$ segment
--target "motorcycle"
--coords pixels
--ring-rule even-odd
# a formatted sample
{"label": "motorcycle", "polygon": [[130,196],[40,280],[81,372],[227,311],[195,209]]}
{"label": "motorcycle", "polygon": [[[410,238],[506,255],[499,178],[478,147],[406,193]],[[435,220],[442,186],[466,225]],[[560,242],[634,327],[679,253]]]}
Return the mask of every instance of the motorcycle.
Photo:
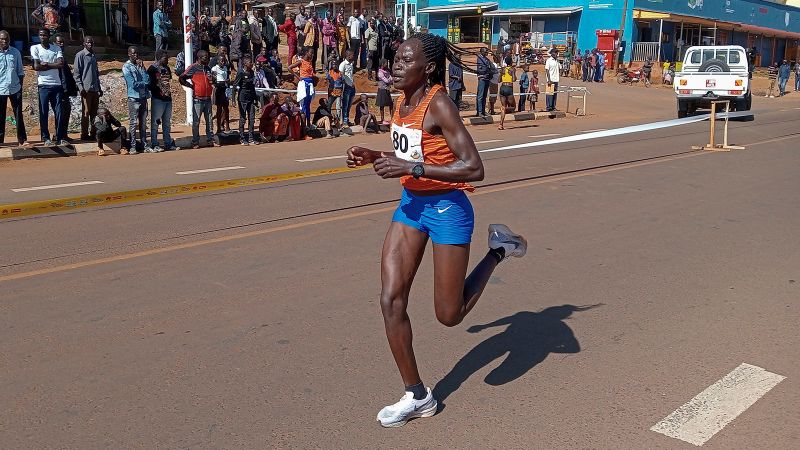
{"label": "motorcycle", "polygon": [[617,82],[620,84],[630,83],[631,85],[637,82],[642,81],[646,87],[650,87],[650,80],[646,75],[641,68],[633,70],[622,68],[618,69]]}

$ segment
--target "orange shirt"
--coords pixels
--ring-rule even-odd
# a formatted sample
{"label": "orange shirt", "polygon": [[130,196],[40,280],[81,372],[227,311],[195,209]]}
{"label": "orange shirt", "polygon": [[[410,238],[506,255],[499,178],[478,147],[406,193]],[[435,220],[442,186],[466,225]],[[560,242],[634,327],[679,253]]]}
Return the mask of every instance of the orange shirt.
{"label": "orange shirt", "polygon": [[[430,165],[445,165],[455,162],[458,158],[448,146],[444,137],[430,134],[424,130],[423,123],[430,102],[434,96],[442,87],[441,85],[434,85],[416,108],[404,117],[400,117],[400,105],[404,100],[405,95],[401,94],[396,104],[392,121],[391,134],[392,144],[395,151],[395,156],[408,161],[419,162]],[[439,181],[425,178],[415,179],[411,176],[403,176],[400,183],[407,189],[416,191],[458,189],[472,192],[475,188],[468,183]]]}
{"label": "orange shirt", "polygon": [[313,77],[314,73],[312,63],[303,59],[300,63],[300,75],[299,73],[300,78],[308,78]]}

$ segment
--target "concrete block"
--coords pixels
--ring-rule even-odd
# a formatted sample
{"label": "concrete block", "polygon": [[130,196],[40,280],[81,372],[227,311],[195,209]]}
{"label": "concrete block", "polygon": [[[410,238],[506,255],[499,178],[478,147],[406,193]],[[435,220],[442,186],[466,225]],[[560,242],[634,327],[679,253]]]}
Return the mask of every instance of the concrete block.
{"label": "concrete block", "polygon": [[42,146],[32,147],[20,147],[12,148],[12,159],[41,158],[76,156],[77,154],[76,149],[71,145],[69,146],[58,146],[46,147]]}

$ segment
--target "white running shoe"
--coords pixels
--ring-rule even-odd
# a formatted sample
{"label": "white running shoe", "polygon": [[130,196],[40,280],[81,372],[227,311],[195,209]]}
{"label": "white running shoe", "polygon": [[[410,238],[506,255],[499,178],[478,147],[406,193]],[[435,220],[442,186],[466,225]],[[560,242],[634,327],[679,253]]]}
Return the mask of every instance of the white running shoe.
{"label": "white running shoe", "polygon": [[420,400],[414,400],[412,392],[406,392],[404,396],[395,404],[384,407],[378,414],[376,419],[384,427],[400,427],[406,424],[410,420],[415,418],[432,416],[437,412],[438,405],[432,394],[431,390],[428,386],[426,397]]}
{"label": "white running shoe", "polygon": [[488,242],[488,246],[492,249],[504,248],[505,252],[505,258],[512,256],[517,257],[521,257],[525,255],[527,250],[527,240],[520,235],[513,233],[506,225],[500,224],[491,224],[488,228],[489,233]]}

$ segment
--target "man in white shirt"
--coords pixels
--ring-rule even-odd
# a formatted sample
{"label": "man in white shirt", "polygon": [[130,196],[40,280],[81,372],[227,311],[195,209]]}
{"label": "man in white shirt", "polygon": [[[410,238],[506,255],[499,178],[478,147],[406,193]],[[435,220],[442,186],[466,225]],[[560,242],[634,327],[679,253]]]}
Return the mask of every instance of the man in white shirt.
{"label": "man in white shirt", "polygon": [[37,81],[39,100],[39,114],[41,134],[41,138],[45,146],[53,146],[48,124],[49,108],[52,108],[55,118],[55,141],[60,145],[68,145],[66,138],[66,121],[61,120],[62,101],[69,101],[63,98],[62,82],[59,70],[64,64],[62,49],[58,46],[49,42],[50,36],[50,31],[44,28],[38,32],[41,44],[33,45],[30,50],[34,69],[37,73]]}
{"label": "man in white shirt", "polygon": [[560,80],[560,65],[556,59],[558,52],[555,48],[550,50],[550,55],[546,61],[545,66],[545,70],[547,86],[546,93],[546,111],[550,112],[555,110],[557,95],[558,84]]}
{"label": "man in white shirt", "polygon": [[357,55],[360,55],[361,36],[362,32],[361,22],[359,19],[358,9],[354,9],[347,23],[349,32],[350,44],[350,49],[356,56],[354,66],[357,66],[358,59]]}
{"label": "man in white shirt", "polygon": [[342,122],[343,126],[349,125],[349,114],[355,93],[355,88],[353,79],[354,63],[354,54],[352,50],[347,50],[345,53],[345,59],[340,63],[339,68],[344,85],[342,95],[342,109],[343,113]]}

